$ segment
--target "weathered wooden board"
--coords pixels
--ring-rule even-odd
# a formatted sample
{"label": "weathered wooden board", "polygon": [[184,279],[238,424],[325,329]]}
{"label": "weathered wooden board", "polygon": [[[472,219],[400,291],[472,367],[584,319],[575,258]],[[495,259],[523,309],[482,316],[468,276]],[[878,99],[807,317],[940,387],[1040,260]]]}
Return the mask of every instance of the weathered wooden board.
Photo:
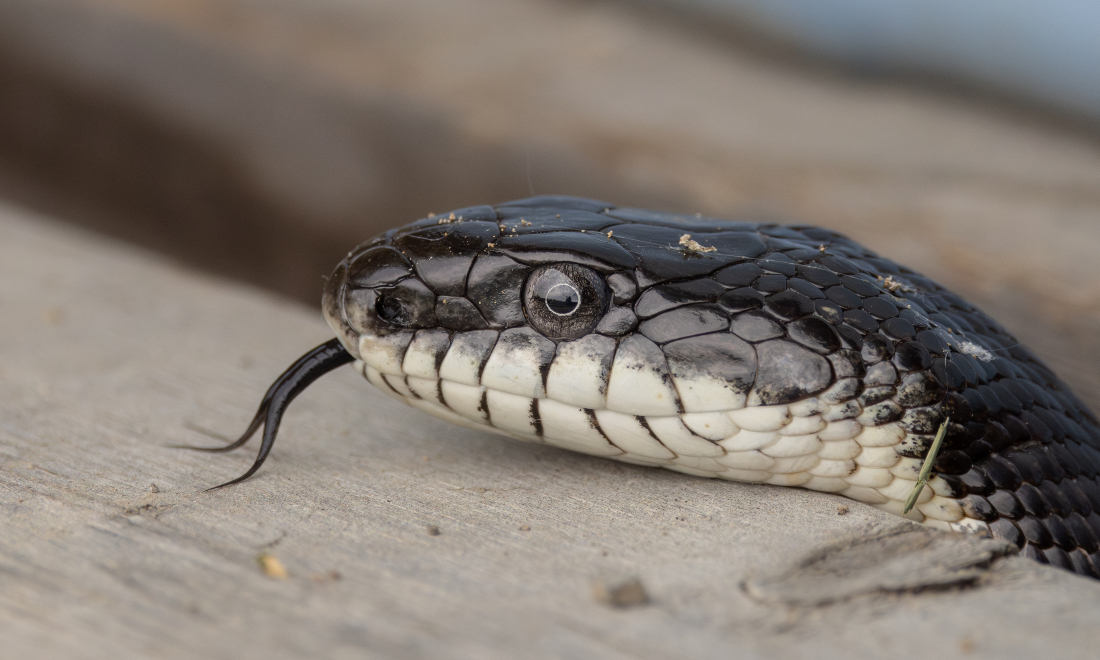
{"label": "weathered wooden board", "polygon": [[[1014,557],[988,562],[999,545],[960,534],[931,542],[920,527],[865,506],[820,493],[706,480],[517,443],[446,425],[380,395],[348,368],[321,381],[294,404],[273,457],[256,479],[226,490],[202,491],[243,471],[252,455],[213,456],[169,448],[165,444],[212,442],[195,428],[230,434],[242,428],[268,382],[299,353],[329,336],[317,313],[247,289],[186,272],[128,249],[3,208],[0,212],[0,633],[3,657],[127,658],[522,657],[662,658],[791,657],[953,657],[975,648],[1002,658],[1084,653],[1094,643],[1100,584]],[[639,580],[652,602],[623,610],[593,595],[632,578]],[[289,575],[282,580],[257,565],[261,554],[277,558]],[[802,558],[824,553],[827,563],[800,568]]]}

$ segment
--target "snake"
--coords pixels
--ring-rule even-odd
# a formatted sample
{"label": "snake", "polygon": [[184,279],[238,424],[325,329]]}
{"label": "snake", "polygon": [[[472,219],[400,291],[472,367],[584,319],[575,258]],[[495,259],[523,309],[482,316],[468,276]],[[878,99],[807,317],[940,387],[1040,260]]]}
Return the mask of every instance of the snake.
{"label": "snake", "polygon": [[263,426],[259,455],[247,473],[219,487],[238,483],[254,475],[271,453],[282,416],[292,400],[322,375],[348,364],[395,400],[460,426],[644,466],[662,467],[690,475],[831,492],[942,530],[984,534],[1011,542],[1024,557],[1100,579],[1100,422],[1070,388],[996,320],[926,276],[877,254],[833,230],[810,226],[665,213],[568,196],[542,196],[430,215],[359,245],[342,260],[324,286],[321,310],[336,337],[303,355],[272,384],[243,436],[211,452],[240,448]]}

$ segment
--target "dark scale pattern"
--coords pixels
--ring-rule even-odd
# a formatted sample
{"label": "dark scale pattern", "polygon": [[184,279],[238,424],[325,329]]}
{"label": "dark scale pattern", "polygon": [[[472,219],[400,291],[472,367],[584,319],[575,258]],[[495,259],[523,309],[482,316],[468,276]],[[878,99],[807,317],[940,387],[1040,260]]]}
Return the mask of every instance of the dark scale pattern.
{"label": "dark scale pattern", "polygon": [[1017,545],[1026,557],[1100,578],[1100,424],[1068,387],[996,321],[926,277],[875,254],[843,236],[822,228],[739,222],[622,208],[596,201],[550,195],[430,217],[362,245],[345,262],[350,288],[361,287],[379,296],[399,295],[412,279],[427,286],[416,295],[439,301],[429,316],[454,330],[519,327],[531,323],[521,307],[523,281],[534,267],[557,262],[579,263],[606,276],[612,301],[598,333],[620,339],[638,332],[660,345],[674,369],[723,371],[726,367],[695,362],[731,353],[729,380],[751,389],[750,405],[782,403],[822,394],[838,402],[854,400],[885,422],[898,419],[910,434],[898,449],[903,455],[924,459],[937,428],[950,416],[947,438],[934,469],[953,490],[968,518],[987,523],[992,533]]}

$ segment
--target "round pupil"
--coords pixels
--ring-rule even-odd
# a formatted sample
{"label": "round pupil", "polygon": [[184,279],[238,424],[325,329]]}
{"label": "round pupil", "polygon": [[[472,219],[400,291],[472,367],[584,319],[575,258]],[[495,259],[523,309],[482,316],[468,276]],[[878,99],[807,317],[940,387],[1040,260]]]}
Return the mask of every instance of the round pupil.
{"label": "round pupil", "polygon": [[379,317],[384,320],[391,321],[399,317],[402,311],[402,307],[400,301],[394,297],[383,295],[379,295],[376,304],[376,310]]}
{"label": "round pupil", "polygon": [[554,314],[562,316],[570,315],[580,307],[580,294],[574,287],[568,284],[560,283],[555,285],[547,292],[546,299],[546,306],[548,310]]}

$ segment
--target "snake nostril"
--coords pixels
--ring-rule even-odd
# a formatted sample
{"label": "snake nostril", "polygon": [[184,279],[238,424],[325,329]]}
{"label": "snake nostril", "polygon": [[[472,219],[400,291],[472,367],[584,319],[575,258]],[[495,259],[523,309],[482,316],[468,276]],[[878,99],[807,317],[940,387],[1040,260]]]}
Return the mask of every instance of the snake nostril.
{"label": "snake nostril", "polygon": [[404,313],[404,309],[400,300],[393,296],[381,294],[376,297],[375,310],[380,319],[392,323],[399,324],[403,321]]}

